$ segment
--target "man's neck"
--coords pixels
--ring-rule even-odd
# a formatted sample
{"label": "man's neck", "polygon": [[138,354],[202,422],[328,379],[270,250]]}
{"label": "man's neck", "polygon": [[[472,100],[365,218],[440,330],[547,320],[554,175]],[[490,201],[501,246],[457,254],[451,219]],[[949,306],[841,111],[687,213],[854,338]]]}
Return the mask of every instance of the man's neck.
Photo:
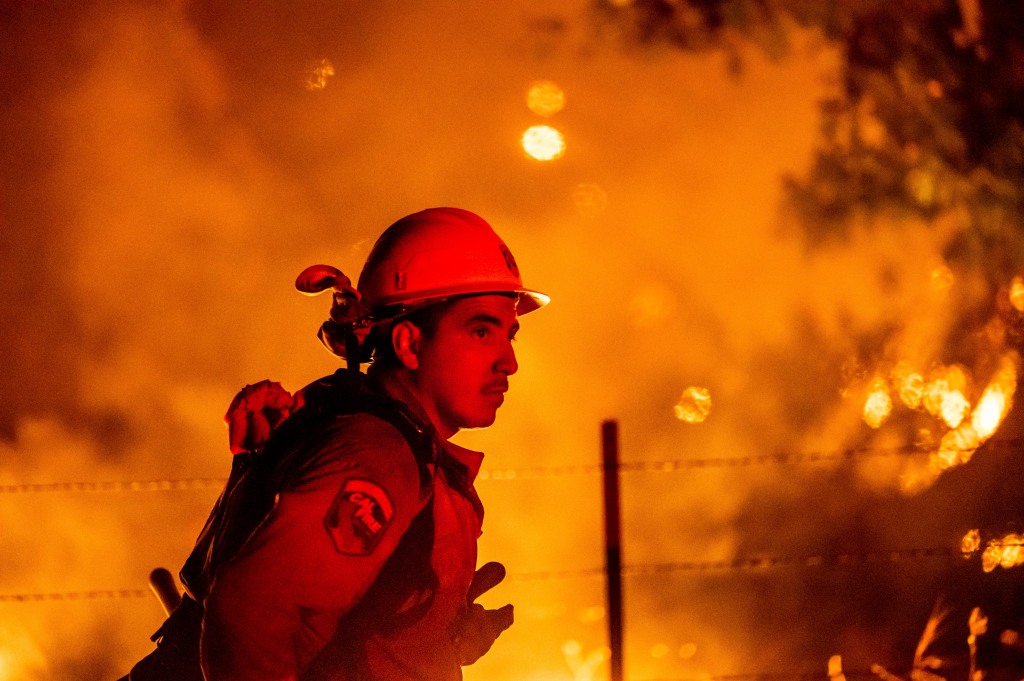
{"label": "man's neck", "polygon": [[367,371],[367,375],[371,385],[380,390],[389,396],[406,404],[416,417],[432,425],[443,440],[449,440],[458,430],[442,427],[435,415],[431,414],[421,399],[411,371],[405,368],[385,369],[378,366],[371,365]]}

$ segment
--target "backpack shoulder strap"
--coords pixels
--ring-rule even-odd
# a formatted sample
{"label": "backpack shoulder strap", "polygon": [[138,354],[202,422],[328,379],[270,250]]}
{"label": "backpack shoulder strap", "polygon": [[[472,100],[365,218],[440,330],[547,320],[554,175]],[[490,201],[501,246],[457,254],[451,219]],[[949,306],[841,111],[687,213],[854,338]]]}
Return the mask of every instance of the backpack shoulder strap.
{"label": "backpack shoulder strap", "polygon": [[180,573],[181,580],[193,598],[200,602],[205,600],[213,578],[220,566],[237,554],[266,519],[274,507],[276,496],[300,474],[310,455],[309,441],[323,426],[340,417],[364,413],[380,418],[395,427],[408,443],[418,466],[422,494],[430,495],[438,451],[433,429],[416,418],[402,402],[368,390],[363,374],[341,370],[308,386],[303,391],[305,403],[272,432],[265,446],[259,452],[235,455],[229,479],[225,486]]}

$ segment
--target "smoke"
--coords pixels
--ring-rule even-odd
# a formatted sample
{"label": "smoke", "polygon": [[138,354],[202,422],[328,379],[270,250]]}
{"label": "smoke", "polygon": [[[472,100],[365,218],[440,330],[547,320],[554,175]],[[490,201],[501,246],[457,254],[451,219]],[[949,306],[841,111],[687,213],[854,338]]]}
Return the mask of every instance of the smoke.
{"label": "smoke", "polygon": [[[742,78],[728,78],[723,56],[627,50],[591,22],[587,3],[462,3],[457,13],[428,2],[403,2],[401,9],[358,3],[121,3],[96,1],[58,9],[20,2],[0,12],[0,178],[4,198],[0,205],[0,386],[0,484],[218,478],[230,465],[221,415],[238,387],[268,377],[294,389],[335,367],[313,336],[327,309],[293,292],[293,278],[305,265],[326,261],[354,277],[375,235],[395,218],[431,205],[461,205],[490,219],[517,255],[528,284],[554,296],[550,307],[524,319],[518,350],[521,369],[496,427],[459,436],[462,444],[486,450],[492,471],[592,465],[598,461],[598,424],[607,417],[621,421],[624,459],[653,465],[623,478],[626,564],[635,566],[765,555],[807,555],[941,544],[959,531],[952,485],[911,500],[897,494],[899,461],[876,458],[811,465],[658,469],[654,463],[829,450],[871,443],[855,390],[879,364],[941,359],[953,310],[983,298],[969,272],[957,272],[953,287],[937,292],[932,277],[956,228],[884,225],[810,252],[781,207],[781,176],[803,171],[816,141],[818,99],[832,87],[836,56],[813,36],[797,35],[795,57],[775,64],[750,53]],[[877,565],[869,571],[641,571],[627,580],[627,667],[635,678],[824,669],[827,655],[848,652],[863,663],[909,664],[913,637],[925,619],[938,568],[913,564],[900,571]],[[467,677],[564,679],[604,642],[600,485],[597,475],[491,476],[479,484],[488,511],[480,558],[504,561],[513,577],[486,598],[517,605],[517,624]],[[213,486],[159,491],[4,493],[0,595],[142,590],[150,568],[180,566],[218,491]],[[101,598],[0,603],[0,679],[115,678],[146,652],[163,616],[153,598]],[[566,90],[567,107],[547,120],[566,135],[567,155],[548,166],[526,158],[517,147],[520,132],[541,121],[524,103],[529,85],[548,78]],[[691,384],[709,389],[714,407],[703,425],[681,424],[671,408]],[[320,90],[305,87],[313,69],[327,59],[334,69]]]}

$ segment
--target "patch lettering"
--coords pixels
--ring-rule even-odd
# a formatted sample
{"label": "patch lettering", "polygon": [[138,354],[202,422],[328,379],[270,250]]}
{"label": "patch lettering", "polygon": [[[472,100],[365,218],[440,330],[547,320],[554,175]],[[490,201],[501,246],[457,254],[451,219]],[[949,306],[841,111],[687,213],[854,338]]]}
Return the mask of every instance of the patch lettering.
{"label": "patch lettering", "polygon": [[354,478],[347,480],[334,500],[324,520],[325,526],[337,551],[347,555],[369,555],[375,548],[394,515],[394,506],[384,490],[379,485],[367,480]]}

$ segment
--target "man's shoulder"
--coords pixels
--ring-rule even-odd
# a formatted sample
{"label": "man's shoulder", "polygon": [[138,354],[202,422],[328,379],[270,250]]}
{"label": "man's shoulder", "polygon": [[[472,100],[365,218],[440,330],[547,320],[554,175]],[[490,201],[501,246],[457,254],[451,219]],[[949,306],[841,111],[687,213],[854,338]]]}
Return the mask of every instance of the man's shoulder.
{"label": "man's shoulder", "polygon": [[368,449],[412,450],[412,445],[406,436],[396,423],[382,415],[365,411],[358,411],[338,415],[328,420],[322,427],[323,437],[326,442],[356,444]]}

